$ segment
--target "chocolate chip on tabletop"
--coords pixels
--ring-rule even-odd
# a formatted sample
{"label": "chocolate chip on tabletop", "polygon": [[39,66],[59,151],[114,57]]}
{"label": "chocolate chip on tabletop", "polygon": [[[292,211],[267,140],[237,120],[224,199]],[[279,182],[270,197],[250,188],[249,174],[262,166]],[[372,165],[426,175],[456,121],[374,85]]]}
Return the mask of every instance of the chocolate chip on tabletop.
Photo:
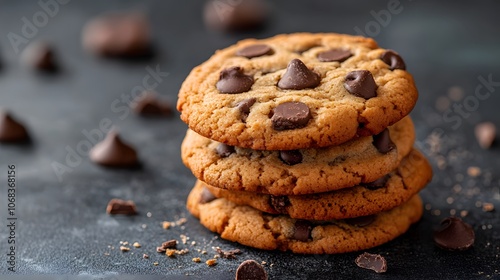
{"label": "chocolate chip on tabletop", "polygon": [[55,52],[53,48],[49,43],[41,41],[37,41],[30,44],[24,49],[21,55],[21,62],[26,66],[35,70],[50,72],[57,72],[58,68],[55,57]]}
{"label": "chocolate chip on tabletop", "polygon": [[121,199],[113,198],[108,203],[106,210],[107,213],[111,215],[136,215],[137,213],[136,206],[134,202],[130,200],[126,201]]}
{"label": "chocolate chip on tabletop", "polygon": [[268,276],[266,271],[263,266],[254,260],[247,260],[243,262],[242,262],[237,269],[235,279],[238,280],[267,280]]}
{"label": "chocolate chip on tabletop", "polygon": [[376,254],[372,254],[365,252],[356,258],[355,262],[359,267],[367,269],[371,269],[377,273],[382,273],[387,271],[387,263],[384,257],[380,255]]}
{"label": "chocolate chip on tabletop", "polygon": [[228,32],[248,31],[262,27],[266,20],[268,12],[266,1],[262,0],[241,0],[237,1],[225,0],[210,0],[205,3],[203,14],[205,25],[210,29]]}
{"label": "chocolate chip on tabletop", "polygon": [[472,226],[466,223],[461,219],[457,217],[450,217],[445,219],[440,223],[440,227],[435,231],[433,236],[435,244],[439,247],[446,250],[457,251],[465,250],[470,248],[474,244],[475,238],[475,234]]}
{"label": "chocolate chip on tabletop", "polygon": [[0,109],[0,142],[11,143],[19,142],[23,142],[29,139],[29,136],[25,126],[14,118],[12,116],[9,112]]}
{"label": "chocolate chip on tabletop", "polygon": [[159,98],[157,93],[152,91],[144,91],[139,98],[130,104],[133,111],[137,114],[141,116],[148,117],[167,117],[172,115],[173,110],[168,102],[164,101]]}
{"label": "chocolate chip on tabletop", "polygon": [[138,158],[135,149],[131,146],[122,141],[116,129],[112,129],[105,138],[102,142],[98,143],[90,150],[89,155],[91,160],[96,163],[104,166],[113,167],[133,167],[138,165]]}

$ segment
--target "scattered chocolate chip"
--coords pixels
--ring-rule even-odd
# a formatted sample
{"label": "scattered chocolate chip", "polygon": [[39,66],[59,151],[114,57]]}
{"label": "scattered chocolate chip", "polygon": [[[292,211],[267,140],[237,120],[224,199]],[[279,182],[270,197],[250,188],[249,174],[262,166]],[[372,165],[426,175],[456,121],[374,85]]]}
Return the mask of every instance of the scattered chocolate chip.
{"label": "scattered chocolate chip", "polygon": [[106,210],[107,213],[113,215],[135,215],[137,214],[136,207],[134,202],[130,200],[126,201],[121,199],[114,198],[109,201]]}
{"label": "scattered chocolate chip", "polygon": [[216,199],[216,198],[207,188],[203,188],[203,189],[200,196],[199,203],[202,204],[208,203]]}
{"label": "scattered chocolate chip", "polygon": [[159,99],[157,93],[151,91],[147,91],[142,93],[140,97],[131,104],[131,108],[139,115],[147,117],[164,117],[171,116],[173,111],[170,104],[166,102]]}
{"label": "scattered chocolate chip", "polygon": [[308,241],[311,237],[312,225],[308,222],[304,220],[297,220],[295,223],[295,230],[293,235],[293,239],[304,242]]}
{"label": "scattered chocolate chip", "polygon": [[254,260],[247,260],[243,262],[242,262],[237,269],[235,279],[238,280],[267,280],[268,276],[266,271],[263,266]]}
{"label": "scattered chocolate chip", "polygon": [[372,75],[370,71],[364,70],[357,70],[351,72],[347,74],[344,84],[344,86],[348,92],[356,96],[361,97],[367,99],[377,96],[377,91],[376,93],[377,86]]}
{"label": "scattered chocolate chip", "polygon": [[215,248],[217,253],[219,254],[219,257],[229,259],[236,259],[236,255],[238,255],[242,254],[242,251],[238,249],[230,250],[225,251],[218,247],[216,248]]}
{"label": "scattered chocolate chip", "polygon": [[285,151],[281,151],[279,152],[279,156],[282,161],[288,165],[293,165],[301,163],[303,159],[303,157],[300,151],[298,150],[289,150]]}
{"label": "scattered chocolate chip", "polygon": [[474,244],[475,238],[475,234],[473,228],[468,224],[464,222],[459,218],[455,217],[450,217],[443,220],[440,225],[439,229],[434,232],[434,240],[437,246],[443,249],[455,251],[456,250],[465,250],[470,248]]}
{"label": "scattered chocolate chip", "polygon": [[242,69],[239,67],[230,67],[232,68],[225,69],[221,71],[219,81],[215,84],[218,90],[223,93],[233,94],[245,92],[250,90],[254,82],[252,77],[244,74]]}
{"label": "scattered chocolate chip", "polygon": [[96,163],[102,165],[110,167],[132,167],[137,165],[138,161],[137,154],[134,148],[127,144],[122,141],[119,136],[116,130],[113,128],[102,142],[98,143],[90,150],[89,155],[91,160]]}
{"label": "scattered chocolate chip", "polygon": [[386,50],[380,57],[381,60],[385,62],[389,66],[390,70],[398,69],[405,70],[406,68],[405,62],[403,60],[399,55],[399,54],[392,50]]}
{"label": "scattered chocolate chip", "polygon": [[204,21],[207,26],[212,29],[227,32],[245,31],[259,28],[265,23],[268,13],[265,1],[261,0],[244,0],[232,1],[210,0],[206,2],[204,9]]}
{"label": "scattered chocolate chip", "polygon": [[390,137],[390,133],[388,129],[386,128],[385,130],[380,133],[376,135],[373,135],[373,144],[377,149],[379,152],[385,154],[396,148],[395,144],[392,141]]}
{"label": "scattered chocolate chip", "polygon": [[288,214],[287,207],[290,203],[289,198],[286,196],[276,196],[270,195],[270,204],[274,210],[275,209],[278,213],[284,214]]}
{"label": "scattered chocolate chip", "polygon": [[33,69],[51,72],[55,72],[57,69],[57,64],[55,61],[55,57],[54,52],[52,48],[48,43],[39,41],[30,44],[24,49],[21,56],[21,60],[23,64]]}
{"label": "scattered chocolate chip", "polygon": [[293,59],[288,65],[286,71],[281,78],[278,83],[278,87],[282,89],[290,89],[299,90],[309,88],[313,88],[319,85],[321,80],[320,76],[316,73],[310,70],[301,60],[297,59]]}
{"label": "scattered chocolate chip", "polygon": [[26,129],[23,124],[14,119],[7,111],[0,110],[0,142],[9,142],[9,143],[26,141],[29,137]]}
{"label": "scattered chocolate chip", "polygon": [[496,127],[494,123],[490,122],[482,122],[484,123],[480,123],[475,126],[475,135],[478,142],[481,148],[486,149],[490,148],[494,142],[496,137]]}
{"label": "scattered chocolate chip", "polygon": [[272,54],[273,52],[272,48],[270,46],[263,44],[254,44],[256,45],[251,45],[238,50],[236,53],[237,56],[242,56],[250,59],[251,58]]}
{"label": "scattered chocolate chip", "polygon": [[311,118],[312,117],[309,109],[307,105],[301,102],[286,102],[279,105],[272,111],[272,115],[271,119],[272,123],[274,129],[279,131],[284,130],[295,129],[305,127]]}
{"label": "scattered chocolate chip", "polygon": [[388,180],[389,180],[390,176],[389,174],[386,175],[374,181],[368,183],[364,183],[363,186],[371,190],[374,190],[379,189],[385,187]]}
{"label": "scattered chocolate chip", "polygon": [[367,253],[365,252],[356,258],[355,262],[359,267],[372,270],[376,272],[377,273],[382,273],[387,271],[387,263],[384,257],[380,255]]}
{"label": "scattered chocolate chip", "polygon": [[176,249],[177,245],[177,241],[175,240],[168,240],[170,241],[163,242],[161,246],[157,247],[156,250],[159,253],[164,253],[168,250],[166,249]]}
{"label": "scattered chocolate chip", "polygon": [[342,62],[346,60],[353,55],[351,53],[349,50],[339,49],[330,49],[332,50],[325,51],[318,54],[317,58],[322,62],[331,62],[335,61]]}
{"label": "scattered chocolate chip", "polygon": [[236,104],[237,109],[240,111],[243,122],[244,120],[245,122],[250,112],[250,109],[256,101],[258,99],[254,98],[249,98],[241,101]]}
{"label": "scattered chocolate chip", "polygon": [[128,13],[117,13],[104,15],[93,19],[86,24],[83,30],[82,37],[84,48],[98,55],[117,57],[138,57],[150,55],[151,49],[151,35],[149,22],[144,15],[139,13],[130,12]]}
{"label": "scattered chocolate chip", "polygon": [[347,224],[359,227],[363,227],[367,226],[371,224],[375,221],[376,217],[376,215],[370,215],[368,216],[362,216],[353,218],[345,219],[344,220]]}
{"label": "scattered chocolate chip", "polygon": [[216,149],[217,154],[222,157],[227,157],[231,155],[231,154],[235,152],[235,148],[234,147],[223,143],[219,143],[219,144]]}

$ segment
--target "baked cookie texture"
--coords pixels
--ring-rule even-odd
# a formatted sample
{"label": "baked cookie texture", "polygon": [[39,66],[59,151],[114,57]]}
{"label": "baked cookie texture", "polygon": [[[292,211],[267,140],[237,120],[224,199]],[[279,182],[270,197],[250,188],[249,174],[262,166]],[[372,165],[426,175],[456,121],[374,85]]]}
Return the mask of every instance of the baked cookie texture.
{"label": "baked cookie texture", "polygon": [[[376,134],[405,117],[415,105],[418,95],[412,76],[407,72],[401,58],[393,52],[378,47],[374,40],[355,36],[327,33],[321,34],[297,33],[281,35],[262,40],[248,39],[215,53],[210,59],[192,70],[180,89],[177,108],[181,113],[181,119],[195,132],[213,140],[230,145],[258,150],[288,150],[323,147],[341,144],[354,138]],[[291,124],[275,116],[277,107],[285,103],[305,104],[307,109],[300,123]],[[254,45],[266,45],[259,48]],[[295,106],[294,110],[302,109]]]}

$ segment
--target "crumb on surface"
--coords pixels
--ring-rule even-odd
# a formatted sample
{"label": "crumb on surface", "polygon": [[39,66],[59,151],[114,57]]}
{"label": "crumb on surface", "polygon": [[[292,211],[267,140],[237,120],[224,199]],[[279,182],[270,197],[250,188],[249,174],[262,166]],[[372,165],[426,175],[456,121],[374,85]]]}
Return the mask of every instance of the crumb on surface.
{"label": "crumb on surface", "polygon": [[198,257],[196,257],[191,260],[196,263],[200,263],[201,261],[202,260]]}
{"label": "crumb on surface", "polygon": [[130,251],[130,248],[125,246],[120,246],[119,248],[122,252],[126,252]]}
{"label": "crumb on surface", "polygon": [[482,208],[484,212],[492,212],[494,209],[494,204],[490,203],[483,203]]}
{"label": "crumb on surface", "polygon": [[140,248],[141,247],[140,243],[136,242],[134,242],[133,245],[135,248]]}
{"label": "crumb on surface", "polygon": [[209,266],[215,266],[217,263],[216,259],[210,259],[206,261],[206,264]]}

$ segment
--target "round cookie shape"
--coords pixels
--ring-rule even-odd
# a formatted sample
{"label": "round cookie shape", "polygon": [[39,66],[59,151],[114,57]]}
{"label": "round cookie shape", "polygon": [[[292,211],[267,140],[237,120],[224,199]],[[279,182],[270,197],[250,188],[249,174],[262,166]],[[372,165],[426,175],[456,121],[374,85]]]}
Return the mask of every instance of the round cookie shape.
{"label": "round cookie shape", "polygon": [[[194,68],[184,82],[179,92],[177,108],[181,113],[181,119],[194,131],[203,136],[225,144],[258,150],[291,150],[324,147],[341,144],[357,137],[375,135],[404,117],[412,110],[418,97],[418,93],[411,75],[403,69],[403,60],[395,52],[380,48],[372,39],[354,36],[329,33],[316,34],[306,33],[298,33],[277,36],[263,40],[248,39],[215,53],[209,60]],[[280,130],[273,125],[272,112],[280,105],[289,102],[301,102],[309,108],[311,119],[303,126]],[[218,88],[221,73],[226,70],[238,68],[240,78],[249,77],[244,87],[233,90],[228,94]],[[252,104],[241,110],[241,104],[253,99]],[[365,73],[352,78],[353,73]]]}
{"label": "round cookie shape", "polygon": [[418,221],[423,213],[422,201],[418,195],[413,196],[408,202],[389,211],[379,213],[371,219],[371,223],[358,224],[348,220],[314,221],[293,219],[285,215],[273,215],[267,214],[248,206],[241,206],[222,198],[216,199],[207,203],[200,203],[200,195],[204,188],[200,185],[196,185],[188,196],[187,203],[187,208],[207,229],[220,234],[221,238],[259,249],[290,251],[303,254],[333,254],[365,250],[382,244],[394,239],[407,231],[410,225]]}
{"label": "round cookie shape", "polygon": [[[415,137],[414,126],[409,116],[388,128],[387,136],[390,135],[391,143],[396,147],[382,153],[375,145],[372,136],[362,137],[337,146],[325,148],[275,151],[266,151],[254,150],[231,146],[211,140],[189,130],[181,146],[181,155],[184,163],[198,179],[212,186],[233,191],[246,191],[277,195],[299,195],[326,192],[372,182],[396,169],[402,159],[411,151]],[[219,151],[232,151],[223,153]]]}
{"label": "round cookie shape", "polygon": [[421,153],[413,149],[410,154],[404,158],[399,167],[387,175],[382,177],[384,182],[381,186],[376,188],[370,187],[371,184],[361,185],[336,191],[306,195],[278,196],[240,191],[230,191],[210,186],[200,181],[196,182],[216,197],[223,198],[240,205],[247,205],[264,212],[271,214],[284,214],[296,219],[321,220],[344,219],[371,215],[392,209],[404,203],[420,191],[430,180],[432,176],[432,169],[428,162]]}

